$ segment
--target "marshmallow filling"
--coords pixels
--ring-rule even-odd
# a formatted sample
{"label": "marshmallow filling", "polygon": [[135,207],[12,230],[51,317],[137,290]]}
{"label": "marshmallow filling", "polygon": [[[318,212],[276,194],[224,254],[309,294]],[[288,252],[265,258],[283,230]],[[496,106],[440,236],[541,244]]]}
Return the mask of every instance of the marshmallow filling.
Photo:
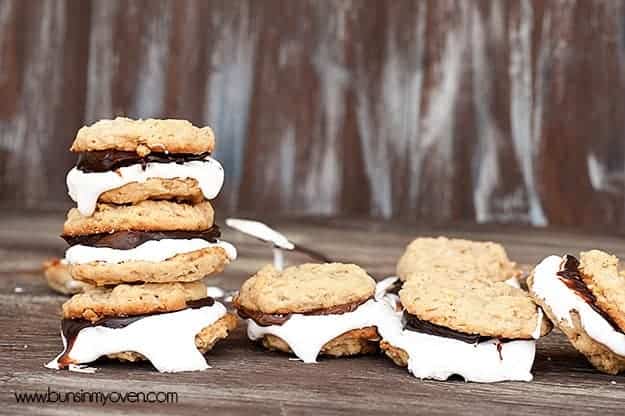
{"label": "marshmallow filling", "polygon": [[93,247],[82,245],[75,245],[66,250],[65,257],[69,264],[84,264],[94,262],[102,262],[112,264],[117,264],[131,261],[162,262],[178,255],[192,252],[214,247],[218,247],[224,250],[227,256],[231,261],[236,259],[237,255],[236,248],[230,243],[223,241],[219,241],[211,242],[201,238],[194,238],[190,239],[173,239],[151,240],[141,244],[134,248],[128,249],[116,249],[105,247]]}
{"label": "marshmallow filling", "polygon": [[[252,319],[257,324],[261,326],[282,325],[292,317],[290,316],[297,315],[293,313],[280,314],[276,313],[266,313],[259,311],[248,309],[238,304],[237,310],[242,319]],[[366,299],[326,308],[320,308],[301,313],[301,315],[309,316],[314,315],[333,315],[342,314],[354,311],[361,305],[370,299]]]}
{"label": "marshmallow filling", "polygon": [[[281,315],[270,314],[271,318],[251,315],[249,310],[242,310],[238,307],[239,314],[246,319],[248,324],[247,331],[248,337],[253,341],[262,339],[265,335],[273,335],[283,340],[297,357],[306,363],[315,363],[316,359],[324,345],[330,341],[350,331],[370,327],[377,325],[381,304],[373,299],[367,299],[364,303],[358,302],[305,313],[293,313]],[[255,319],[259,319],[258,323]]]}
{"label": "marshmallow filling", "polygon": [[80,319],[63,319],[61,325],[61,334],[65,350],[45,366],[49,368],[58,369],[66,368],[73,364],[80,364],[92,362],[103,356],[123,352],[136,352],[148,359],[159,371],[168,372],[202,370],[208,368],[204,358],[195,345],[195,337],[202,329],[213,324],[227,313],[222,303],[215,302],[213,298],[208,297],[187,303],[187,308],[179,311],[123,317],[105,317],[96,322]]}
{"label": "marshmallow filling", "polygon": [[[66,180],[69,195],[77,204],[77,208],[82,215],[89,216],[94,212],[99,197],[102,193],[119,188],[133,182],[144,182],[151,178],[172,179],[179,178],[183,179],[188,178],[196,180],[201,191],[206,199],[214,199],[220,191],[224,180],[224,173],[223,168],[219,162],[206,154],[194,155],[176,155],[152,153],[146,156],[141,157],[131,152],[121,152],[130,154],[127,158],[115,158],[109,159],[105,157],[108,151],[101,152],[85,152],[79,159],[78,165],[69,171]],[[81,162],[81,157],[86,158]]]}
{"label": "marshmallow filling", "polygon": [[557,324],[563,323],[569,327],[574,328],[572,313],[575,312],[578,316],[582,328],[590,338],[603,345],[617,355],[625,356],[625,334],[614,322],[596,303],[596,298],[582,279],[579,267],[579,262],[574,256],[566,255],[564,257],[550,256],[544,259],[534,270],[531,290],[536,297],[542,300],[551,311]]}

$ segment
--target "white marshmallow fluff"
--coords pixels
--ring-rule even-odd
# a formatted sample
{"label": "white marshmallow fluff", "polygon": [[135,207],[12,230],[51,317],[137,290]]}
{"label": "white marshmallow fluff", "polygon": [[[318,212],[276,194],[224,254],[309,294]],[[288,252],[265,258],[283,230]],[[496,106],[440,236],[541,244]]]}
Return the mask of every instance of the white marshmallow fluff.
{"label": "white marshmallow fluff", "polygon": [[162,178],[166,179],[181,178],[189,178],[197,180],[199,186],[205,198],[210,200],[215,198],[221,190],[224,180],[223,166],[216,160],[208,156],[204,160],[179,163],[172,162],[168,163],[147,163],[145,168],[140,164],[119,168],[114,171],[85,173],[75,167],[69,171],[66,179],[69,195],[77,204],[77,208],[82,215],[89,216],[94,212],[98,198],[103,193],[123,186],[133,182],[144,182],[151,178]]}
{"label": "white marshmallow fluff", "polygon": [[591,338],[600,343],[618,355],[625,356],[625,334],[614,329],[610,323],[590,306],[574,291],[568,288],[565,283],[561,281],[557,273],[561,270],[565,260],[564,257],[554,256],[548,256],[535,269],[531,292],[546,303],[559,321],[564,323],[568,326],[573,327],[573,322],[571,316],[571,311],[577,311],[583,329]]}
{"label": "white marshmallow fluff", "polygon": [[260,326],[251,319],[247,319],[248,324],[247,333],[250,340],[257,340],[268,334],[279,337],[287,343],[295,355],[305,363],[314,363],[324,344],[348,331],[376,325],[380,308],[379,303],[372,299],[361,305],[353,311],[341,314],[325,315],[313,315],[293,314],[283,325]]}
{"label": "white marshmallow fluff", "polygon": [[69,264],[83,264],[98,261],[112,264],[116,264],[128,261],[136,261],[161,262],[177,255],[191,252],[211,247],[220,247],[225,250],[226,254],[231,261],[235,260],[237,256],[236,248],[231,244],[225,241],[211,242],[201,239],[171,239],[153,240],[147,241],[132,249],[116,249],[105,247],[94,247],[82,245],[75,245],[68,248],[65,254],[65,258]]}
{"label": "white marshmallow fluff", "polygon": [[[101,326],[86,327],[80,331],[69,354],[69,358],[76,364],[90,363],[105,355],[129,351],[140,353],[150,361],[159,372],[174,372],[203,370],[209,367],[204,357],[195,344],[195,336],[204,328],[213,324],[226,314],[226,308],[220,303],[216,302],[211,306],[207,306],[195,309],[190,308],[175,312],[151,315],[134,322],[123,328],[114,329]],[[60,369],[58,361],[62,353],[46,365],[47,368]],[[68,346],[62,333],[64,348]]]}

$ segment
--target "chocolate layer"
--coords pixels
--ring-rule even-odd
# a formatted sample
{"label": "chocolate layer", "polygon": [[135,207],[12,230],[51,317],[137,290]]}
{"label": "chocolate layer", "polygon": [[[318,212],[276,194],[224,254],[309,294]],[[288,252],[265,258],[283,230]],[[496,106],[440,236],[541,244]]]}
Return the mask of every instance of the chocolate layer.
{"label": "chocolate layer", "polygon": [[616,330],[622,332],[616,323],[602,310],[596,305],[596,298],[582,279],[579,269],[580,262],[576,257],[567,254],[559,272],[557,274],[559,278],[567,287],[573,291],[595,311],[599,314]]}
{"label": "chocolate layer", "polygon": [[467,343],[474,344],[492,339],[494,337],[487,337],[476,334],[471,334],[458,331],[452,329],[444,326],[434,324],[430,322],[421,319],[404,311],[405,329],[421,333],[442,337],[455,339]]}
{"label": "chocolate layer", "polygon": [[169,163],[173,162],[181,164],[185,162],[203,160],[211,154],[209,152],[198,154],[151,153],[145,156],[141,156],[134,152],[114,150],[105,150],[101,151],[79,152],[76,167],[80,170],[86,173],[111,171],[120,168],[136,164],[140,164],[145,168],[146,163]]}
{"label": "chocolate layer", "polygon": [[[167,312],[163,312],[123,317],[105,317],[96,322],[92,322],[88,320],[80,319],[63,319],[61,323],[61,331],[67,342],[66,347],[62,355],[58,358],[59,367],[64,368],[73,363],[72,362],[69,355],[77,337],[81,330],[86,328],[100,326],[115,329],[123,328],[146,317],[167,313],[178,312],[176,311],[171,311]],[[187,302],[187,309],[196,309],[207,306],[213,306],[215,302],[214,298],[208,297]]]}
{"label": "chocolate layer", "polygon": [[[257,324],[261,326],[281,325],[288,321],[294,313],[282,314],[271,314],[245,308],[238,304],[234,304],[241,319],[252,319]],[[366,299],[327,308],[322,308],[296,314],[307,315],[337,315],[352,312],[371,298],[366,298]]]}
{"label": "chocolate layer", "polygon": [[125,250],[134,248],[150,240],[175,239],[202,239],[215,243],[221,234],[218,225],[214,225],[207,230],[201,231],[122,231],[111,233],[105,233],[85,235],[73,236],[62,235],[61,237],[71,246],[79,244],[94,247],[104,247]]}
{"label": "chocolate layer", "polygon": [[403,285],[403,281],[402,281],[399,279],[397,279],[387,290],[386,292],[390,294],[393,294],[398,295]]}

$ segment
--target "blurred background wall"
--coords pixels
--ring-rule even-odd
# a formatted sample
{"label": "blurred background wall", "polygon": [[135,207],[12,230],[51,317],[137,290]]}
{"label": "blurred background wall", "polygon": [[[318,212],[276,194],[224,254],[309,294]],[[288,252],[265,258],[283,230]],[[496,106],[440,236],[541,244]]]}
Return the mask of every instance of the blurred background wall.
{"label": "blurred background wall", "polygon": [[220,209],[278,213],[355,215],[387,218],[404,217],[432,222],[455,220],[625,227],[625,0],[538,1],[266,0],[176,1],[0,0],[0,207],[50,209],[70,206],[63,178],[75,159],[67,150],[77,129],[84,124],[121,114],[133,117],[178,117],[214,127],[218,141],[217,155],[227,171],[227,183],[218,203]]}

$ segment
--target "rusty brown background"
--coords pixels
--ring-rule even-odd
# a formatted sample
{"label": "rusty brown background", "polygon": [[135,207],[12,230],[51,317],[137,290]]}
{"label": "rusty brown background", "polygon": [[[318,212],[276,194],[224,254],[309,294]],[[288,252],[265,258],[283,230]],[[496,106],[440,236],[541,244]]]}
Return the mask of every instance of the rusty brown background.
{"label": "rusty brown background", "polygon": [[219,200],[219,209],[277,213],[328,214],[410,218],[433,222],[459,220],[624,227],[625,111],[625,2],[617,0],[523,1],[284,0],[174,1],[0,0],[0,207],[48,209],[70,206],[63,177],[74,161],[67,148],[81,125],[120,114],[135,117],[178,117],[213,126],[219,139],[217,156],[227,169],[227,184]]}

